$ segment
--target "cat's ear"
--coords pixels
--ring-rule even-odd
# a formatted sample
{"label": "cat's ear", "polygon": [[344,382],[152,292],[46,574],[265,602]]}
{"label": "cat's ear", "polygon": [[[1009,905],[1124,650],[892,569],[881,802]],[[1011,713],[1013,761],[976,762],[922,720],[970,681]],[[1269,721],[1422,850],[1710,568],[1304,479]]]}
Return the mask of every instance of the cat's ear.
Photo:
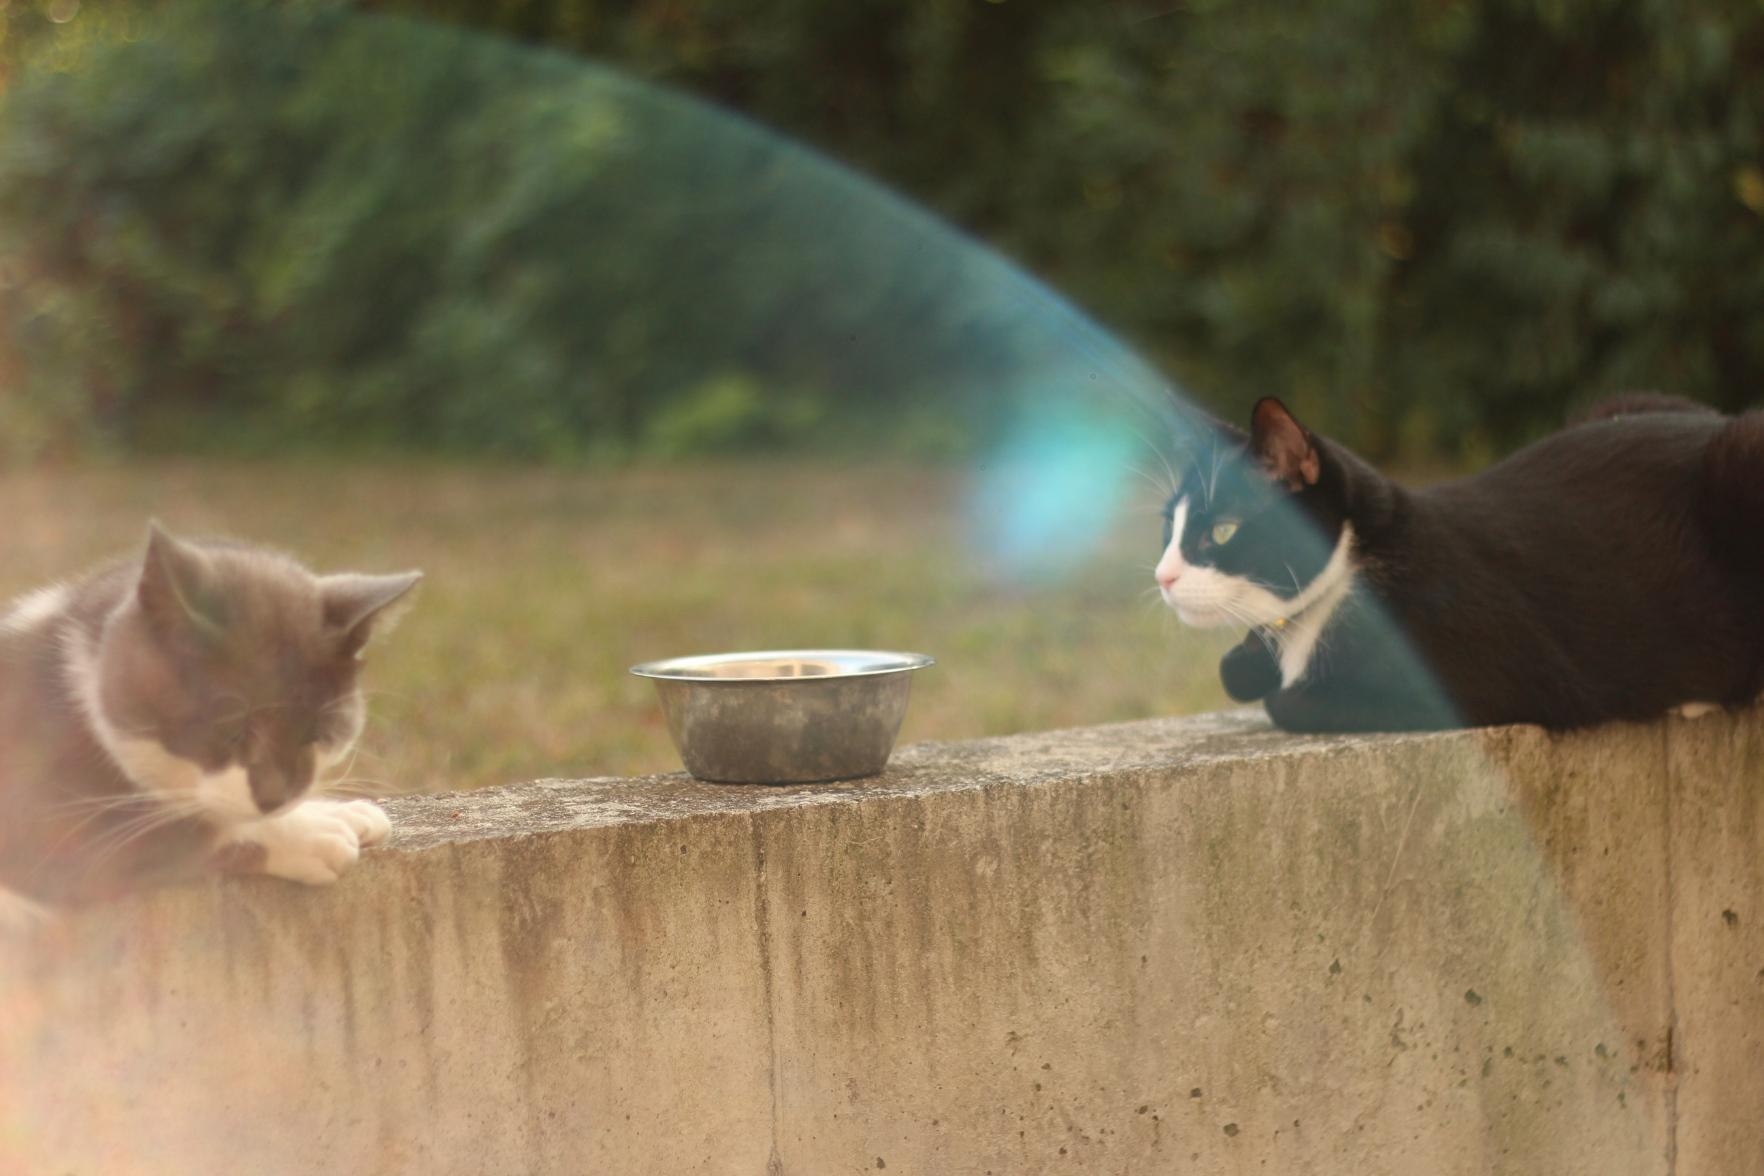
{"label": "cat's ear", "polygon": [[1265,396],[1253,408],[1249,449],[1269,476],[1294,491],[1315,485],[1320,477],[1321,463],[1315,440],[1278,399]]}
{"label": "cat's ear", "polygon": [[214,636],[222,630],[224,619],[211,586],[211,574],[206,557],[199,549],[174,537],[154,522],[149,524],[149,533],[136,593],[142,612],[155,629],[163,635],[194,633],[200,636]]}
{"label": "cat's ear", "polygon": [[408,595],[422,579],[422,572],[413,571],[389,575],[343,574],[322,577],[319,581],[325,626],[339,636],[342,651],[351,656],[358,654],[376,633],[389,628],[397,617],[391,608]]}

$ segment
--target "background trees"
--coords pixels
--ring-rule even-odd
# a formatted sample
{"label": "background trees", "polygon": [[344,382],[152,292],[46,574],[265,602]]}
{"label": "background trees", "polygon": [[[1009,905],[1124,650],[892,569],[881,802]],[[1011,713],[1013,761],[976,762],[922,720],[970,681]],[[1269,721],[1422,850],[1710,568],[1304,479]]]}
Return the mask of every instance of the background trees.
{"label": "background trees", "polygon": [[[907,193],[1048,279],[1207,403],[1229,413],[1268,391],[1375,455],[1476,457],[1556,425],[1576,401],[1625,387],[1669,387],[1731,408],[1757,402],[1764,338],[1764,9],[1734,0],[1538,0],[1063,3],[897,0],[362,0],[357,5],[290,4],[236,18],[211,5],[15,3],[0,43],[0,433],[12,447],[356,444],[537,454],[678,453],[838,442],[948,452],[983,438],[995,416],[975,325],[975,301],[913,293],[978,281],[921,252],[851,246],[839,273],[814,269],[839,230],[836,194],[809,163],[787,164],[735,136],[700,135],[616,97],[624,74],[656,79],[749,114]],[[733,241],[772,264],[718,267],[716,243]],[[681,323],[718,347],[678,347]],[[523,52],[485,33],[559,50]]]}

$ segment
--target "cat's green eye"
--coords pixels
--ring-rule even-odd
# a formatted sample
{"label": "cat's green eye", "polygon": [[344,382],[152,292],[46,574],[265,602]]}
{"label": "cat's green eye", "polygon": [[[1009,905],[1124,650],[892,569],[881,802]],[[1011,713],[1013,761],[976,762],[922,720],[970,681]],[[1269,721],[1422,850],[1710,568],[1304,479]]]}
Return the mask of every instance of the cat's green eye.
{"label": "cat's green eye", "polygon": [[1223,545],[1229,542],[1237,532],[1239,528],[1239,524],[1235,522],[1221,522],[1212,527],[1211,538],[1216,545]]}

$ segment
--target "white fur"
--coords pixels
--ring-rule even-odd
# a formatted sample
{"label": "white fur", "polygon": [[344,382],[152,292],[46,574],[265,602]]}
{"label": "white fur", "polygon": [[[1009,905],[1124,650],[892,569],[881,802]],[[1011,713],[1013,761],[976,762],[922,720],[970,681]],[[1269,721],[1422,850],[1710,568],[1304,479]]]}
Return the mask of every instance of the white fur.
{"label": "white fur", "polygon": [[0,886],[0,934],[21,932],[40,925],[48,920],[50,914],[45,907]]}
{"label": "white fur", "polygon": [[172,754],[154,739],[121,737],[94,724],[100,731],[100,742],[127,777],[143,791],[169,801],[195,803],[205,816],[222,823],[253,819],[262,815],[251,794],[247,774],[243,768],[233,767],[217,773],[207,773],[197,764]]}
{"label": "white fur", "polygon": [[326,885],[333,882],[356,861],[362,848],[383,842],[390,831],[390,821],[378,806],[366,800],[346,801],[309,799],[278,815],[236,825],[227,832],[220,845],[255,844],[266,850],[262,873],[310,885]]}
{"label": "white fur", "polygon": [[1721,709],[1719,704],[1707,702],[1686,702],[1672,709],[1672,713],[1686,719],[1698,719]]}
{"label": "white fur", "polygon": [[118,730],[108,717],[103,704],[97,652],[93,641],[83,633],[71,634],[66,649],[65,667],[76,701],[101,746],[124,775],[141,790],[171,802],[194,803],[204,815],[224,825],[261,816],[252,797],[245,771],[237,766],[218,773],[207,773],[196,763],[171,754],[154,738],[131,735]]}
{"label": "white fur", "polygon": [[1211,628],[1240,624],[1247,626],[1264,625],[1291,615],[1303,606],[1303,596],[1289,600],[1245,579],[1231,576],[1210,567],[1189,564],[1180,553],[1180,542],[1190,509],[1186,497],[1176,502],[1172,511],[1172,538],[1154,571],[1166,603],[1173,607],[1184,623],[1194,627]]}
{"label": "white fur", "polygon": [[[267,818],[256,806],[245,769],[236,766],[214,774],[167,751],[157,740],[120,733],[104,711],[96,646],[89,636],[75,633],[66,645],[66,671],[76,700],[103,749],[130,781],[143,791],[172,803],[194,803],[205,817],[224,830],[216,848],[243,843],[261,845],[267,853],[261,872],[313,885],[331,884],[357,859],[361,848],[382,842],[390,831],[389,820],[378,806],[366,800],[346,801],[306,798]],[[325,766],[333,766],[346,758],[354,739],[320,753]],[[359,733],[362,718],[358,713],[355,731]]]}
{"label": "white fur", "polygon": [[1350,592],[1353,584],[1353,532],[1351,524],[1344,524],[1337,545],[1324,569],[1292,603],[1298,608],[1289,617],[1288,624],[1273,633],[1279,649],[1283,688],[1290,688],[1305,676],[1329,621]]}
{"label": "white fur", "polygon": [[1163,598],[1185,624],[1204,629],[1239,624],[1249,627],[1270,626],[1284,619],[1285,625],[1270,630],[1279,648],[1283,687],[1291,687],[1306,674],[1325,627],[1351,589],[1354,571],[1352,526],[1345,523],[1337,544],[1323,570],[1295,596],[1286,599],[1251,581],[1221,573],[1217,569],[1189,564],[1179,550],[1188,515],[1188,502],[1184,496],[1172,508],[1172,538],[1154,572]]}
{"label": "white fur", "polygon": [[67,606],[68,592],[65,586],[57,584],[36,590],[16,599],[0,617],[0,632],[22,633],[28,631],[58,615]]}

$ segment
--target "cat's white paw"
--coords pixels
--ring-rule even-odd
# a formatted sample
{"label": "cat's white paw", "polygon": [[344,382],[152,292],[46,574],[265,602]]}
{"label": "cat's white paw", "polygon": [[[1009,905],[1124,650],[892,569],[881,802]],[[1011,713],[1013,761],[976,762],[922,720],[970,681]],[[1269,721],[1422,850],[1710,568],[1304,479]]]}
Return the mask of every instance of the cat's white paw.
{"label": "cat's white paw", "polygon": [[1688,702],[1673,708],[1673,713],[1685,719],[1696,719],[1721,709],[1719,704],[1707,702]]}
{"label": "cat's white paw", "polygon": [[390,832],[390,822],[379,807],[368,801],[335,801],[315,799],[302,802],[288,812],[244,825],[229,835],[228,846],[257,845],[263,854],[258,872],[310,885],[329,885],[358,860],[361,847],[381,843]]}
{"label": "cat's white paw", "polygon": [[263,873],[311,885],[325,885],[336,881],[359,857],[360,838],[349,818],[340,811],[341,806],[321,801],[307,801],[284,815],[266,822],[257,839],[267,852],[263,867]]}
{"label": "cat's white paw", "polygon": [[355,800],[344,802],[316,802],[321,803],[338,803],[343,815],[351,824],[357,834],[359,845],[364,848],[382,844],[390,834],[391,822],[379,805],[367,800]]}

